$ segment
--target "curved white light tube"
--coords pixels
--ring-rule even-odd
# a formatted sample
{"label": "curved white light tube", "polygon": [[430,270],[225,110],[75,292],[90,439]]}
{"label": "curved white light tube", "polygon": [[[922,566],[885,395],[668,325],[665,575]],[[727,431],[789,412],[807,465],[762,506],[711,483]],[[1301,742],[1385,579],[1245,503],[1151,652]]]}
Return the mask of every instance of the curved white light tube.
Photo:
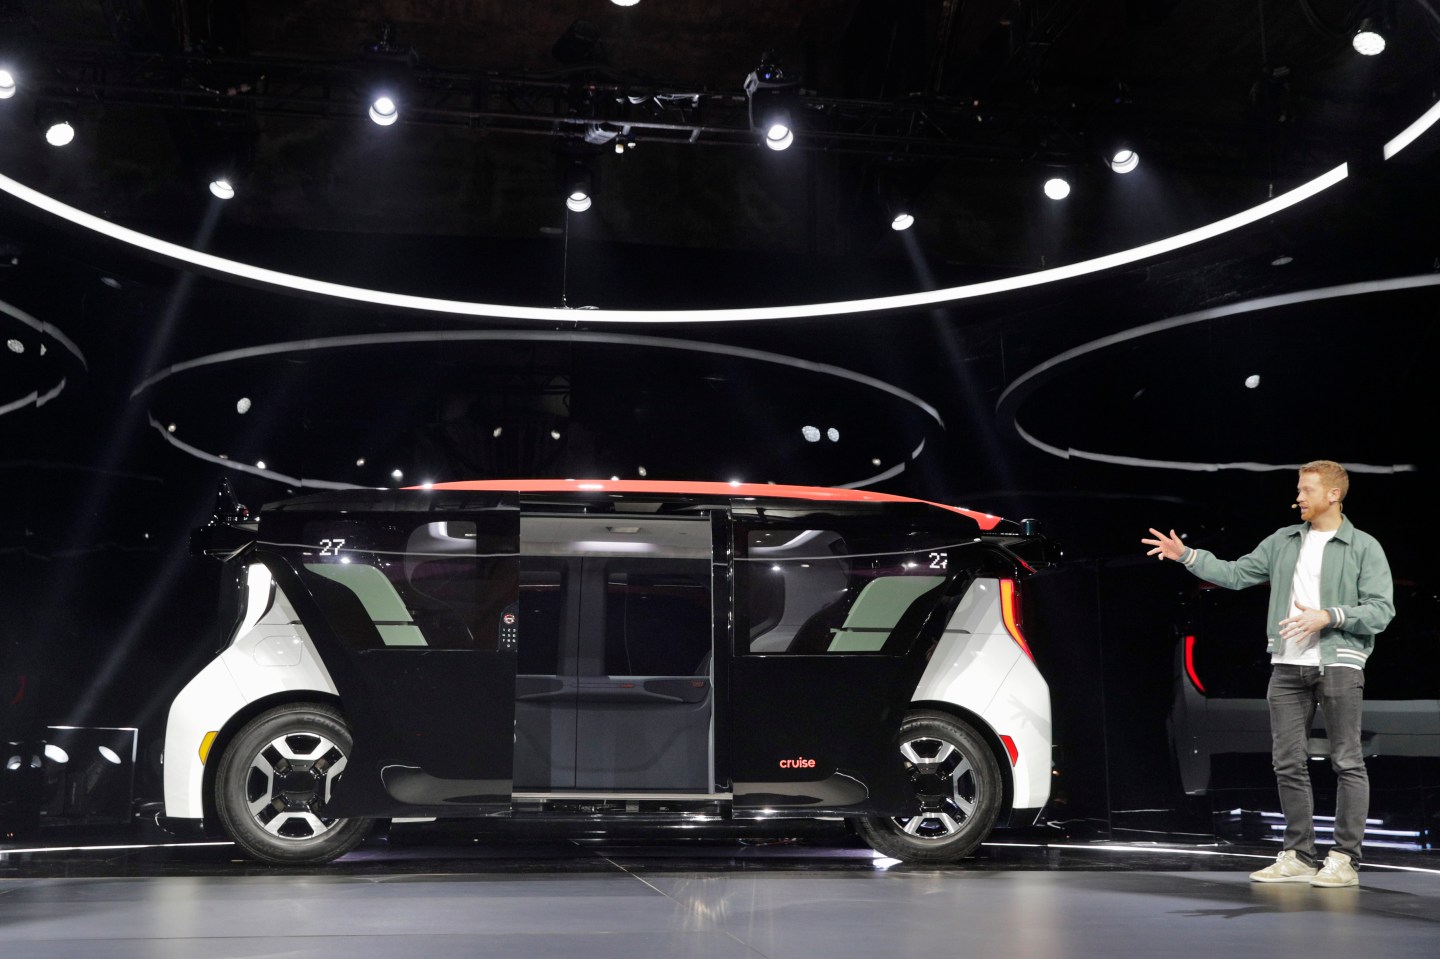
{"label": "curved white light tube", "polygon": [[[1006,278],[936,290],[854,300],[786,306],[698,310],[585,310],[586,323],[688,323],[778,320],[919,308],[1042,285],[1133,263],[1212,238],[1266,218],[1334,186],[1348,176],[1348,165],[1342,164],[1304,184],[1259,205],[1175,236],[1072,264]],[[0,173],[0,190],[41,210],[121,242],[207,270],[258,283],[393,308],[472,316],[553,323],[567,312],[559,308],[515,306],[433,298],[350,286],[263,268],[195,250],[126,228],[75,208]]]}

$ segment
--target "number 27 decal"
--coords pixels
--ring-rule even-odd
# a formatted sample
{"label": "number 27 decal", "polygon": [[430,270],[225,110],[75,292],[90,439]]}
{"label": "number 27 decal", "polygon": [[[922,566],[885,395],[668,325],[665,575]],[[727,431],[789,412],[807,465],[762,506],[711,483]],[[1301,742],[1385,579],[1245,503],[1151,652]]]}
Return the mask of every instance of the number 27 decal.
{"label": "number 27 decal", "polygon": [[321,539],[320,544],[322,548],[319,555],[338,555],[347,540],[342,539]]}
{"label": "number 27 decal", "polygon": [[934,569],[947,570],[948,556],[946,553],[933,552],[928,554],[930,559],[929,568]]}

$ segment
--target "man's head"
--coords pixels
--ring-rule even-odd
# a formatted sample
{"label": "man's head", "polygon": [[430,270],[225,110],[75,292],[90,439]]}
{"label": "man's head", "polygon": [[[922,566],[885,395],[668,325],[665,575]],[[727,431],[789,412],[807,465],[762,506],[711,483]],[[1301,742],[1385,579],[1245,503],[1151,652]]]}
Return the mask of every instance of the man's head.
{"label": "man's head", "polygon": [[1338,528],[1342,504],[1349,487],[1348,473],[1341,464],[1328,460],[1317,460],[1302,465],[1298,470],[1297,493],[1296,501],[1300,508],[1302,520],[1327,528]]}

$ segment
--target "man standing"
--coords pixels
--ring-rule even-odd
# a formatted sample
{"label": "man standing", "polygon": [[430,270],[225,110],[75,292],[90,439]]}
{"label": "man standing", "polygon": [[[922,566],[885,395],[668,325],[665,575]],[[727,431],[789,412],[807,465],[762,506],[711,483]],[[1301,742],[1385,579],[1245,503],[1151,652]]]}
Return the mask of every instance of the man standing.
{"label": "man standing", "polygon": [[[1258,882],[1304,882],[1323,887],[1355,886],[1369,801],[1369,783],[1361,749],[1364,667],[1377,638],[1394,616],[1392,578],[1386,557],[1377,539],[1356,528],[1341,512],[1349,484],[1347,471],[1338,463],[1321,459],[1299,467],[1296,501],[1302,523],[1276,530],[1248,554],[1234,561],[1222,561],[1206,550],[1186,547],[1177,536],[1151,529],[1147,555],[1178,561],[1199,578],[1232,590],[1267,582],[1272,585],[1266,633],[1273,667],[1267,694],[1272,732],[1272,759],[1286,825],[1282,850],[1273,864],[1250,875]],[[1307,765],[1307,741],[1317,702],[1323,710],[1337,785],[1334,844],[1317,872],[1312,790]]]}

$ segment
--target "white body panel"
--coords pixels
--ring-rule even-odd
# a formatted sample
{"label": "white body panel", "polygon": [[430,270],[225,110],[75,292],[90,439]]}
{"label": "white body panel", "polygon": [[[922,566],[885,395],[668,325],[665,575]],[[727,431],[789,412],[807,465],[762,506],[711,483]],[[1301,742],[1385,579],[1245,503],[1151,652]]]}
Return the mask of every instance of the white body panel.
{"label": "white body panel", "polygon": [[280,692],[300,690],[336,695],[337,689],[283,591],[275,587],[265,566],[254,564],[249,567],[247,610],[231,644],[187,684],[172,704],[167,721],[164,772],[166,815],[173,818],[198,819],[203,817],[203,765],[198,752],[206,733],[219,731],[244,705]]}
{"label": "white body panel", "polygon": [[1004,627],[998,579],[983,578],[975,580],[951,618],[911,700],[950,703],[979,715],[997,736],[1009,736],[1019,753],[1011,771],[1014,789],[1013,808],[1034,809],[1043,806],[1049,797],[1052,773],[1052,729],[1048,683]]}

